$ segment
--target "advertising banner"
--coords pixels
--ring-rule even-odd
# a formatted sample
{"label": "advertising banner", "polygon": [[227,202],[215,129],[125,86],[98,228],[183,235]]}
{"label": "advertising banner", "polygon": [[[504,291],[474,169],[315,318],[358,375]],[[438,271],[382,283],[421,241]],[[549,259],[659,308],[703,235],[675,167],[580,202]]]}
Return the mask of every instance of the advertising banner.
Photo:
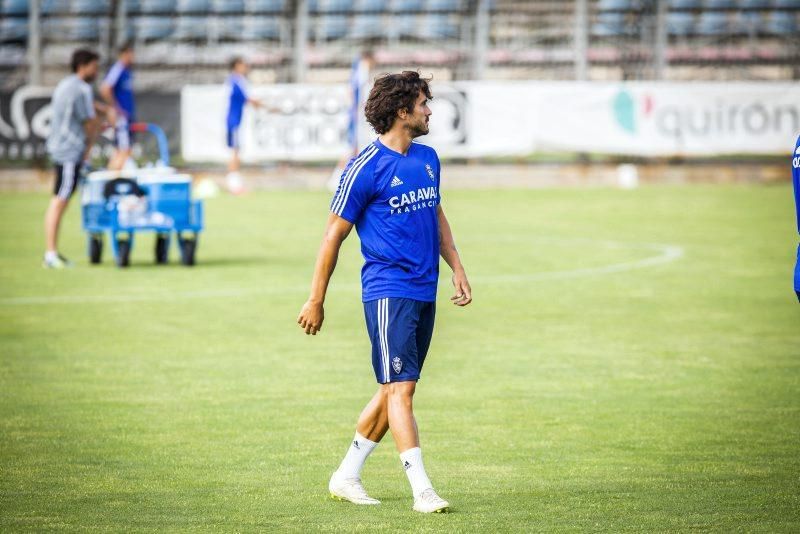
{"label": "advertising banner", "polygon": [[[430,134],[419,140],[436,148],[442,157],[524,156],[537,152],[578,152],[646,156],[710,156],[732,154],[782,154],[800,129],[800,83],[614,83],[526,82],[474,82],[434,83]],[[255,96],[280,109],[279,113],[249,110],[241,127],[242,155],[244,161],[338,159],[346,150],[349,98],[346,87],[325,85],[277,85],[253,89]],[[182,91],[183,155],[188,161],[223,161],[228,153],[224,144],[226,99],[222,86],[188,86]],[[359,134],[361,147],[375,136],[361,116]]]}
{"label": "advertising banner", "polygon": [[[296,85],[287,84],[252,88],[252,96],[264,102],[266,109],[247,108],[239,131],[240,155],[243,161],[252,163],[267,160],[334,160],[346,155],[350,100],[348,88],[341,85]],[[528,84],[499,83],[437,84],[430,106],[433,113],[429,134],[419,141],[432,146],[444,157],[468,157],[525,154],[533,151],[533,129],[518,127],[528,122],[534,110],[527,103]],[[185,86],[181,92],[182,154],[186,161],[225,161],[230,155],[225,143],[226,131],[227,96],[223,85],[213,86]],[[361,114],[357,131],[361,147],[375,136]]]}
{"label": "advertising banner", "polygon": [[[21,161],[43,160],[46,156],[46,139],[50,132],[51,107],[50,102],[54,88],[50,87],[22,86],[11,92],[0,93],[0,160]],[[174,154],[178,153],[180,140],[179,94],[147,93],[137,94],[137,105],[139,112],[137,120],[156,123],[164,129],[170,144],[170,151]],[[152,143],[153,139],[147,139],[144,134],[134,138],[133,154],[140,157],[144,149],[142,145]],[[110,128],[98,141],[98,150],[109,153],[112,149]],[[155,159],[156,152],[146,152],[145,157],[152,155]],[[152,151],[153,147],[146,147]]]}
{"label": "advertising banner", "polygon": [[[696,83],[496,82],[433,83],[431,132],[418,141],[435,147],[442,157],[481,157],[524,156],[539,152],[577,152],[639,156],[712,156],[736,154],[785,154],[800,130],[800,83],[739,82],[735,83]],[[345,85],[315,84],[282,84],[252,88],[253,96],[264,101],[268,109],[247,108],[239,134],[242,160],[251,163],[275,160],[301,161],[336,160],[348,153],[347,141],[349,94]],[[227,94],[221,85],[188,85],[178,94],[143,93],[137,96],[138,119],[157,123],[166,130],[172,154],[181,153],[188,162],[225,162],[229,156],[226,139]],[[49,132],[51,88],[24,86],[10,93],[0,93],[0,160],[31,160],[45,157],[45,140]],[[360,114],[358,134],[361,147],[376,136]],[[139,139],[134,154],[141,155],[143,139]],[[100,141],[105,151],[109,142]]]}
{"label": "advertising banner", "polygon": [[648,156],[709,156],[731,154],[785,154],[800,129],[800,83],[651,83],[639,82],[626,84],[568,83],[545,84],[532,87],[539,101],[535,135],[540,151],[558,150]]}

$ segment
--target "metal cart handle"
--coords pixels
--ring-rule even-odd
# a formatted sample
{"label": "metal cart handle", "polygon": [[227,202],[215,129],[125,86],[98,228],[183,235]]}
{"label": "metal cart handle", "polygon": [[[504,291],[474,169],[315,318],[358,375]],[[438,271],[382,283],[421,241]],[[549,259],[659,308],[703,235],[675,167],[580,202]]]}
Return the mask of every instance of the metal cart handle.
{"label": "metal cart handle", "polygon": [[169,148],[167,138],[162,128],[157,125],[152,123],[137,122],[130,125],[130,131],[139,133],[146,131],[152,133],[155,137],[158,145],[160,156],[160,160],[164,166],[168,166],[170,161]]}

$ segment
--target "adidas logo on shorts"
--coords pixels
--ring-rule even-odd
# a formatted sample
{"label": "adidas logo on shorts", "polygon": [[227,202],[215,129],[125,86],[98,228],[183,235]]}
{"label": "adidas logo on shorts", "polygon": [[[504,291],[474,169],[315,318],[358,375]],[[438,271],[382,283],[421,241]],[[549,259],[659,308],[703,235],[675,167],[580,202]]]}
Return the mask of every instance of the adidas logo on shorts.
{"label": "adidas logo on shorts", "polygon": [[395,187],[401,185],[403,185],[403,181],[401,180],[396,176],[394,176],[390,184],[391,187]]}

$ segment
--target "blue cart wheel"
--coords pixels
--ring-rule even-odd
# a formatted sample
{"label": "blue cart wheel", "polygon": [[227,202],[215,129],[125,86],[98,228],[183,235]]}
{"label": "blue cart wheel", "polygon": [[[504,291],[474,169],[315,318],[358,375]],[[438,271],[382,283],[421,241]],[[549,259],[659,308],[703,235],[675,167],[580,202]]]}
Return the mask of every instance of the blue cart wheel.
{"label": "blue cart wheel", "polygon": [[155,248],[155,262],[158,264],[168,264],[169,240],[169,234],[158,233],[156,237]]}
{"label": "blue cart wheel", "polygon": [[102,255],[103,243],[102,234],[93,234],[89,236],[89,259],[91,264],[97,264],[101,263],[102,259]]}
{"label": "blue cart wheel", "polygon": [[117,245],[117,253],[116,262],[119,267],[125,267],[129,266],[130,252],[131,248],[131,244],[129,240],[118,240]]}
{"label": "blue cart wheel", "polygon": [[196,240],[196,236],[189,238],[179,238],[179,240],[181,251],[181,263],[186,266],[191,266],[195,265],[195,255],[197,242]]}

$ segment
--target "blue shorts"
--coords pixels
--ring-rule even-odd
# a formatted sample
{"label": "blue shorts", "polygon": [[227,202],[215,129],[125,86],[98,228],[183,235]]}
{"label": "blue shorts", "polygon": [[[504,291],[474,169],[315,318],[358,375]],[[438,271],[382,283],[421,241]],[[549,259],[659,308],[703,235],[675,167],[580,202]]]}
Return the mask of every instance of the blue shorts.
{"label": "blue shorts", "polygon": [[425,302],[409,299],[391,297],[365,302],[364,307],[368,333],[372,344],[372,362],[377,382],[382,384],[392,382],[419,380],[421,371],[431,342],[435,318],[435,302]]}
{"label": "blue shorts", "polygon": [[798,245],[797,254],[797,259],[795,267],[794,278],[794,288],[799,301],[800,301],[800,245]]}
{"label": "blue shorts", "polygon": [[238,149],[240,148],[239,139],[239,125],[233,126],[229,125],[227,126],[226,141],[228,148]]}

